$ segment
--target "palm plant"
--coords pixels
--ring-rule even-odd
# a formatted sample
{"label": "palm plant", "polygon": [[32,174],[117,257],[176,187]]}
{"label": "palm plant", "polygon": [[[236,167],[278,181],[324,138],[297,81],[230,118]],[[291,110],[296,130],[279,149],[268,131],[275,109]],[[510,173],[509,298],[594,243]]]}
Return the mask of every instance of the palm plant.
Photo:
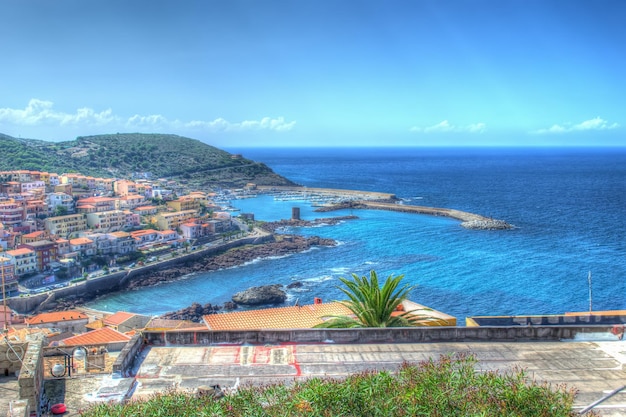
{"label": "palm plant", "polygon": [[371,270],[369,277],[352,274],[352,279],[340,278],[345,287],[337,287],[350,299],[342,302],[355,316],[333,316],[328,320],[315,327],[322,328],[345,328],[368,327],[407,327],[420,325],[420,321],[424,320],[423,316],[415,315],[410,311],[394,315],[399,305],[408,298],[410,291],[414,288],[407,284],[401,285],[404,275],[392,276],[387,277],[381,288],[376,271]]}

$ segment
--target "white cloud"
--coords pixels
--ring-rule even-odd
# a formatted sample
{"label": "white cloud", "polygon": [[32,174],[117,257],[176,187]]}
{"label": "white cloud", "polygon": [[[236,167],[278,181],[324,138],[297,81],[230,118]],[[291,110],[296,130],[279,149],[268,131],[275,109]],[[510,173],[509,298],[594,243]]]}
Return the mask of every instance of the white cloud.
{"label": "white cloud", "polygon": [[486,123],[476,123],[468,125],[462,126],[455,125],[451,124],[448,120],[444,120],[437,124],[431,126],[425,127],[414,126],[410,128],[410,132],[435,133],[460,133],[464,132],[469,133],[483,133],[486,129]]}
{"label": "white cloud", "polygon": [[576,132],[594,130],[608,130],[620,127],[618,123],[610,123],[599,117],[598,117],[575,124],[568,123],[563,125],[555,124],[548,128],[540,129],[531,133],[542,134],[558,134],[570,132]]}
{"label": "white cloud", "polygon": [[200,130],[212,132],[237,132],[257,130],[286,131],[290,130],[296,125],[295,121],[288,122],[282,117],[273,118],[265,117],[259,120],[246,120],[239,122],[231,122],[221,118],[207,121],[195,120],[186,122],[178,120],[170,120],[162,115],[142,115],[136,114],[127,118],[113,114],[112,109],[97,112],[90,108],[79,108],[73,114],[55,110],[53,102],[32,98],[24,109],[0,108],[0,122],[21,126],[57,126],[62,127],[73,126],[87,130],[94,127],[107,127],[113,130],[126,129],[149,129],[153,131],[169,131],[181,129]]}

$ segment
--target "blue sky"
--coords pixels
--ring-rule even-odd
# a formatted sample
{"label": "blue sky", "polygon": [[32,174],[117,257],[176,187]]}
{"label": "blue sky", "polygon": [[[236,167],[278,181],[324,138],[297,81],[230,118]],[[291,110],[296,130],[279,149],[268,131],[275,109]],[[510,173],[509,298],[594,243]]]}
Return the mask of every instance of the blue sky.
{"label": "blue sky", "polygon": [[81,135],[122,132],[172,133],[195,138],[219,147],[274,146],[605,146],[626,145],[626,31],[624,27],[626,0],[410,0],[300,0],[284,1],[196,0],[174,1],[148,0],[1,0],[0,5],[0,134],[49,140],[70,140]]}

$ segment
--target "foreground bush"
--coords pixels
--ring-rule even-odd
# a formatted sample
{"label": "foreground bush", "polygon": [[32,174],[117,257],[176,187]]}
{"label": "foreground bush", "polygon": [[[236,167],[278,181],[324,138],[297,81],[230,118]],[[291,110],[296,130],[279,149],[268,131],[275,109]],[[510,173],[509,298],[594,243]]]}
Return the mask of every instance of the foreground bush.
{"label": "foreground bush", "polygon": [[515,369],[504,372],[476,372],[476,359],[470,355],[458,354],[416,364],[405,363],[394,373],[383,371],[371,371],[359,373],[342,380],[314,378],[296,382],[291,386],[276,384],[259,387],[245,387],[219,400],[195,397],[192,393],[170,392],[156,395],[145,401],[137,401],[116,405],[96,405],[82,415],[90,417],[208,416],[333,416],[369,417],[410,416],[503,416],[554,417],[579,415],[572,410],[575,391],[565,386],[552,387],[529,379],[523,370]]}

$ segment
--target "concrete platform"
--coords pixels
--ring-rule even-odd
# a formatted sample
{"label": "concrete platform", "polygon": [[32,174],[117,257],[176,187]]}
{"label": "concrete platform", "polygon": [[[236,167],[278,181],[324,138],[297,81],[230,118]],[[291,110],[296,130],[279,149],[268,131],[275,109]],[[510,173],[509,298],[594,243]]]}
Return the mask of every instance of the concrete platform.
{"label": "concrete platform", "polygon": [[[103,392],[120,392],[127,389],[134,399],[145,398],[154,393],[173,388],[192,391],[203,385],[220,385],[224,388],[231,387],[238,383],[259,385],[274,382],[290,383],[299,378],[318,377],[342,377],[365,369],[394,369],[404,361],[416,362],[455,352],[472,352],[479,361],[478,367],[483,370],[506,370],[516,366],[522,367],[535,381],[545,381],[553,385],[565,384],[578,390],[575,405],[579,410],[626,383],[626,342],[509,342],[410,344],[305,344],[168,347],[148,347],[142,353],[136,376],[137,385],[133,388],[132,379],[120,379],[117,388],[110,388]],[[111,377],[98,383],[94,377],[86,384],[79,378],[66,380],[63,399],[72,415],[78,415],[77,411],[86,408],[94,393],[102,392],[101,385],[106,381],[111,384]],[[626,392],[621,392],[595,409],[605,416],[626,416]]]}

